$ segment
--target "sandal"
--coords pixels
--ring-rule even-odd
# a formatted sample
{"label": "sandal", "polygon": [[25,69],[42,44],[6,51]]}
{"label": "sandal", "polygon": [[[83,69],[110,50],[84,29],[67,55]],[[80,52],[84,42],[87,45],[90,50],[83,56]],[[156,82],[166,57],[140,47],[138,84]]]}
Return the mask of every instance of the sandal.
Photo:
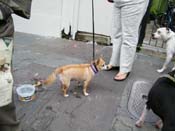
{"label": "sandal", "polygon": [[104,65],[103,69],[102,70],[108,71],[115,70],[119,70],[119,66],[114,66],[107,64],[109,65]]}
{"label": "sandal", "polygon": [[125,77],[121,79],[120,79],[115,78],[120,76],[115,76],[114,79],[116,81],[123,81],[127,79],[130,73],[131,72],[125,73],[121,75],[127,75]]}

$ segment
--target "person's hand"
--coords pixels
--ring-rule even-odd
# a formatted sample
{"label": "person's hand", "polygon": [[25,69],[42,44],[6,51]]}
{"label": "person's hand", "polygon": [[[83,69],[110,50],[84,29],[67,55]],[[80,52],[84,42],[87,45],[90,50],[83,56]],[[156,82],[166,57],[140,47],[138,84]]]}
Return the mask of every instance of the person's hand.
{"label": "person's hand", "polygon": [[108,2],[113,3],[115,1],[113,0],[108,0]]}

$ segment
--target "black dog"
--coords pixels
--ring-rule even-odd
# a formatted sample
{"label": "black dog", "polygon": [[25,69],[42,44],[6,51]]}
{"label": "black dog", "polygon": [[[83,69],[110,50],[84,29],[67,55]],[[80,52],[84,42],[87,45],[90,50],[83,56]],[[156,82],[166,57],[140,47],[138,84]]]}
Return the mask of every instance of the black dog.
{"label": "black dog", "polygon": [[[154,84],[150,90],[148,96],[147,100],[146,105],[142,114],[138,121],[136,122],[136,126],[141,128],[144,122],[145,116],[148,110],[152,109],[154,113],[158,115],[161,119],[163,123],[162,131],[175,131],[175,70],[159,78]],[[157,126],[158,127],[160,127],[160,121]]]}

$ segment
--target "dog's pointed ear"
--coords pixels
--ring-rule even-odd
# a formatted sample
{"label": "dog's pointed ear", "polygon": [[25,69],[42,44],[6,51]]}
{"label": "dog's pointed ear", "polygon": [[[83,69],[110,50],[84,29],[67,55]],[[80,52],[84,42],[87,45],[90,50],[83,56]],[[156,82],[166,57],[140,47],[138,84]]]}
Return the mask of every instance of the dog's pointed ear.
{"label": "dog's pointed ear", "polygon": [[101,57],[99,58],[96,60],[95,59],[95,64],[98,65],[100,63]]}
{"label": "dog's pointed ear", "polygon": [[96,63],[96,60],[92,60],[91,63],[91,64]]}
{"label": "dog's pointed ear", "polygon": [[155,26],[157,30],[159,28],[162,26],[160,24],[156,24],[155,20],[154,23]]}

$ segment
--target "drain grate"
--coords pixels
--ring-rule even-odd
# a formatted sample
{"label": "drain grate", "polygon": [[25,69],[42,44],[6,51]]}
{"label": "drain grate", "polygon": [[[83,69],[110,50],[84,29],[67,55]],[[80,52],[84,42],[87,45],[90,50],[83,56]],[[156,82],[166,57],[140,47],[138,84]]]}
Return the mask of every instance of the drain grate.
{"label": "drain grate", "polygon": [[[142,112],[145,105],[146,99],[145,101],[142,97],[143,95],[147,95],[152,85],[152,84],[143,80],[139,80],[141,81],[137,81],[133,83],[131,91],[129,96],[128,103],[128,110],[132,118],[139,119],[140,116]],[[149,123],[155,122],[159,119],[154,113],[150,110],[146,116],[145,121],[146,122],[151,122]]]}

